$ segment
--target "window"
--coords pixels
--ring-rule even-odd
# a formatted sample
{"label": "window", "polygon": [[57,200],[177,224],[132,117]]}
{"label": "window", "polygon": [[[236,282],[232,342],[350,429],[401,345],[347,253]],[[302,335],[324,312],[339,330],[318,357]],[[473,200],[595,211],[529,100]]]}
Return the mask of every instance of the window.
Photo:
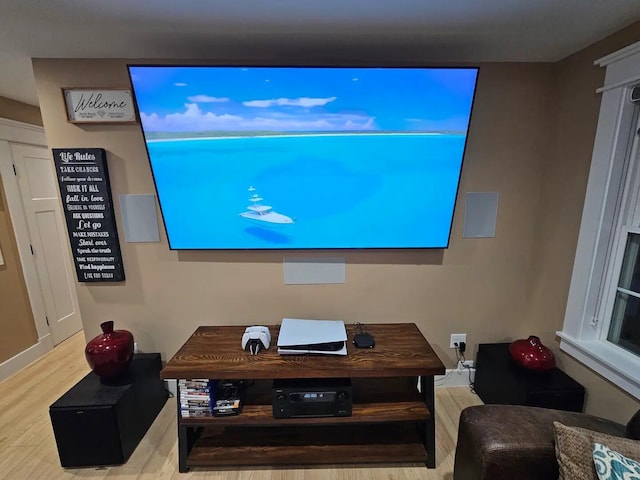
{"label": "window", "polygon": [[602,93],[601,107],[571,283],[563,328],[558,334],[561,339],[560,348],[637,398],[640,398],[640,150],[639,123],[640,103],[632,101],[640,92],[640,42],[595,62],[607,69],[605,85],[598,91]]}
{"label": "window", "polygon": [[613,310],[608,331],[607,340],[635,354],[640,355],[640,257],[640,233],[627,231],[621,236],[626,238],[626,245],[619,279],[614,296]]}

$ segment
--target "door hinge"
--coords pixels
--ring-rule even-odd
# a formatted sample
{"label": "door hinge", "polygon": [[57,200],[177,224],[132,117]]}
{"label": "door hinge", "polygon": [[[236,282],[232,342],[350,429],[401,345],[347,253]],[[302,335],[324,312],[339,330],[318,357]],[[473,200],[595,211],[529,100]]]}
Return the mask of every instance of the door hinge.
{"label": "door hinge", "polygon": [[47,326],[50,326],[49,321],[47,316],[45,316],[45,318]]}
{"label": "door hinge", "polygon": [[34,255],[34,250],[32,245],[30,243],[30,250],[32,255]]}
{"label": "door hinge", "polygon": [[12,164],[14,175],[15,176],[17,176],[17,172],[16,169],[15,164]]}

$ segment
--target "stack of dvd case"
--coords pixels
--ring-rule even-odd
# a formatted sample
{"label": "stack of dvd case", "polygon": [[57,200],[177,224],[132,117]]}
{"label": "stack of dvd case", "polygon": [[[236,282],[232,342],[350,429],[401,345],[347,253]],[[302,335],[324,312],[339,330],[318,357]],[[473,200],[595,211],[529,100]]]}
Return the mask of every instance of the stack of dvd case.
{"label": "stack of dvd case", "polygon": [[179,391],[180,410],[182,417],[193,417],[212,416],[212,411],[211,406],[216,403],[212,397],[214,393],[213,382],[208,379],[181,379],[178,381]]}

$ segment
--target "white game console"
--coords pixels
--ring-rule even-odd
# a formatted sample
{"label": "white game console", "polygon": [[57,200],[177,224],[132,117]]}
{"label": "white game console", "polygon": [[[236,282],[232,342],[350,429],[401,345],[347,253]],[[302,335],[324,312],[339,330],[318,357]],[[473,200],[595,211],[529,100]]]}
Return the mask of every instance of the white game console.
{"label": "white game console", "polygon": [[269,349],[271,337],[268,327],[264,326],[251,326],[246,328],[242,338],[242,346],[243,350],[249,350],[252,355],[257,355],[261,349]]}

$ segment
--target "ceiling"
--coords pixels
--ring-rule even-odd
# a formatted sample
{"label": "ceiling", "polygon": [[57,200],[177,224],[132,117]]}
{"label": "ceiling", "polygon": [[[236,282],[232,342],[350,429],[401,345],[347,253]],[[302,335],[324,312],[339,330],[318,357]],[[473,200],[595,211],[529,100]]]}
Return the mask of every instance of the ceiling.
{"label": "ceiling", "polygon": [[282,55],[302,61],[311,55],[318,59],[351,59],[364,54],[370,59],[441,62],[528,61],[556,61],[640,19],[640,2],[635,0],[324,0],[316,2],[297,0],[0,0],[0,95],[34,105],[38,104],[30,58],[172,58],[187,59],[276,58]]}

